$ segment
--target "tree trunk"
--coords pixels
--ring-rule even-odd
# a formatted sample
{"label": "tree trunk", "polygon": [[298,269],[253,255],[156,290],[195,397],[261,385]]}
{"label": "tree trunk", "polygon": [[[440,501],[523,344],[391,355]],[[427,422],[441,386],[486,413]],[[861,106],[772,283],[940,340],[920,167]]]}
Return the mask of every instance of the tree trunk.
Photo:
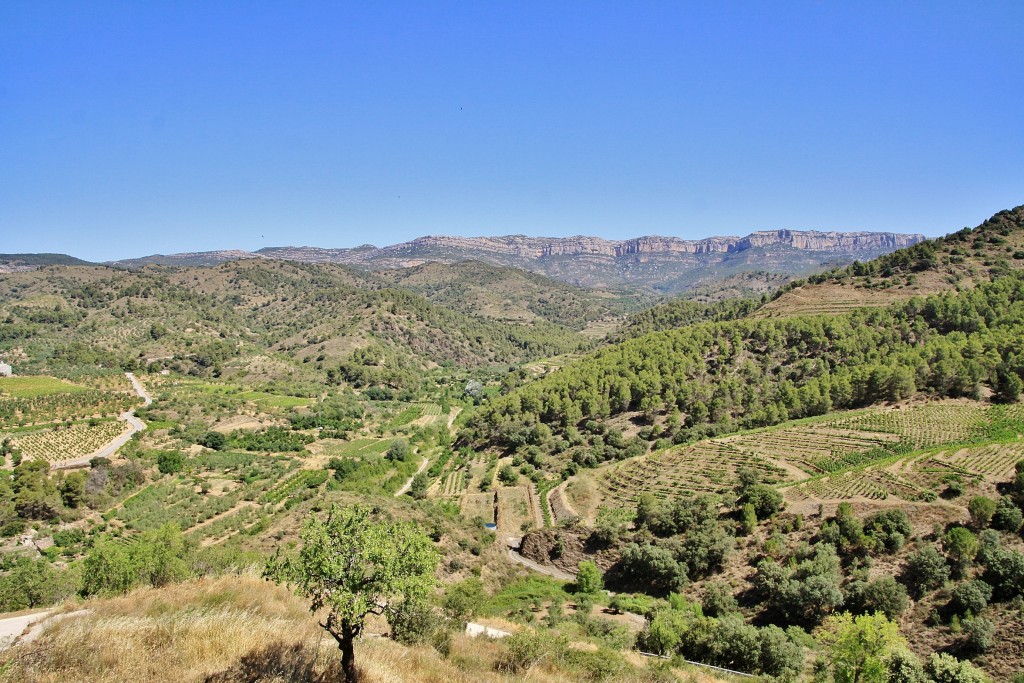
{"label": "tree trunk", "polygon": [[341,637],[338,641],[342,656],[342,667],[345,677],[346,683],[357,683],[358,679],[358,675],[355,663],[354,643],[355,639],[355,630],[346,625],[342,625],[342,630]]}
{"label": "tree trunk", "polygon": [[354,642],[360,631],[359,626],[354,626],[342,619],[338,619],[336,615],[332,613],[325,622],[320,623],[322,627],[334,637],[342,654],[342,669],[345,683],[358,683],[358,673],[355,663]]}

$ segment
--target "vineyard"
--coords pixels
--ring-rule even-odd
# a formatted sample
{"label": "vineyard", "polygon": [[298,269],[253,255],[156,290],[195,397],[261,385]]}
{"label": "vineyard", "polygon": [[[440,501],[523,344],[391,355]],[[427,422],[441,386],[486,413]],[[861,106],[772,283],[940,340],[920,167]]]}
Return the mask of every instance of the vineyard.
{"label": "vineyard", "polygon": [[65,394],[72,394],[86,392],[87,388],[47,376],[30,376],[28,377],[8,377],[0,378],[0,398],[34,399],[46,396]]}
{"label": "vineyard", "polygon": [[258,499],[262,503],[278,504],[303,489],[316,489],[326,481],[328,474],[326,470],[302,470],[272,487]]}
{"label": "vineyard", "polygon": [[[943,488],[943,478],[956,473],[966,480],[1005,479],[1012,474],[1014,463],[1024,458],[1024,445],[1015,442],[1024,431],[1024,406],[1003,407],[964,401],[945,401],[910,407],[863,410],[711,439],[609,466],[596,478],[603,501],[613,506],[634,502],[641,492],[650,492],[662,497],[704,492],[721,493],[734,487],[739,468],[751,468],[760,471],[762,480],[782,486],[788,499],[796,501],[860,498],[882,500],[892,496],[911,501],[931,501]],[[945,444],[966,446],[934,451]],[[911,453],[929,448],[928,452],[917,457]]]}
{"label": "vineyard", "polygon": [[900,443],[900,435],[884,433],[867,433],[838,427],[828,423],[822,423],[805,426],[761,431],[721,439],[720,442],[746,453],[773,461],[790,462],[811,475],[841,469],[849,454],[862,453],[890,447]]}
{"label": "vineyard", "polygon": [[650,492],[660,497],[672,497],[683,494],[704,493],[722,493],[734,487],[740,468],[750,468],[758,471],[766,483],[782,482],[786,475],[785,471],[762,458],[720,441],[708,440],[685,447],[675,448],[650,456],[614,465],[599,480],[603,499],[619,504],[634,501],[642,493]]}
{"label": "vineyard", "polygon": [[94,417],[116,416],[139,403],[139,399],[133,394],[89,389],[47,378],[8,378],[19,379],[46,380],[46,385],[55,390],[60,385],[60,391],[42,392],[31,395],[26,391],[20,394],[0,395],[0,429],[27,425],[52,423],[57,421],[78,420]]}
{"label": "vineyard", "polygon": [[108,420],[93,424],[85,423],[75,424],[69,427],[60,427],[31,432],[16,436],[12,440],[14,447],[22,453],[23,457],[30,459],[41,459],[53,462],[58,462],[86,456],[98,450],[128,429],[128,425],[123,422]]}

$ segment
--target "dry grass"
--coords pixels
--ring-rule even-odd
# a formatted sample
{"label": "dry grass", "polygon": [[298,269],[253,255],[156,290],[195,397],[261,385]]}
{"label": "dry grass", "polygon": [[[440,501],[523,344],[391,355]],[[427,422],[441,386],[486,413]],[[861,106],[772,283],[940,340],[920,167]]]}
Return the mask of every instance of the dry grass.
{"label": "dry grass", "polygon": [[[120,598],[89,601],[80,606],[91,612],[53,624],[33,643],[18,646],[0,657],[0,683],[119,683],[131,680],[146,683],[283,683],[287,682],[318,683],[341,680],[339,653],[332,639],[321,632],[302,599],[251,574],[195,580],[159,589],[142,589]],[[550,683],[590,680],[583,672],[542,661],[523,674],[506,676],[494,667],[506,648],[502,642],[454,635],[446,658],[429,646],[407,647],[385,638],[366,637],[357,644],[357,661],[364,683],[500,683],[523,680]],[[645,680],[640,671],[647,662],[637,661],[630,678],[617,680]]]}

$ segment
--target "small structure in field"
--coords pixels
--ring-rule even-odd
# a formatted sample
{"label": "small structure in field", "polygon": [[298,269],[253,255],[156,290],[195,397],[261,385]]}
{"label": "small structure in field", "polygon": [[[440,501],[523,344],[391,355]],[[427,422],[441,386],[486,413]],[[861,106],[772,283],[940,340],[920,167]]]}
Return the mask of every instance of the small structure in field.
{"label": "small structure in field", "polygon": [[9,377],[13,376],[13,370],[11,366],[6,363],[0,362],[0,377]]}

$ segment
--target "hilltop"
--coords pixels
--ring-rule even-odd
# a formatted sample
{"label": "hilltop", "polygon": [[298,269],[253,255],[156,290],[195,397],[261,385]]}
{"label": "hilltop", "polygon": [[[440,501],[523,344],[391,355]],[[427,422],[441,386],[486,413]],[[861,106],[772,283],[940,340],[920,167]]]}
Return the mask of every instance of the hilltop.
{"label": "hilltop", "polygon": [[882,306],[919,296],[970,288],[1008,272],[1024,268],[1024,205],[997,213],[974,228],[967,228],[896,251],[866,263],[856,263],[809,277],[780,288],[773,301],[763,308],[760,315],[791,315],[841,312],[862,306]]}

